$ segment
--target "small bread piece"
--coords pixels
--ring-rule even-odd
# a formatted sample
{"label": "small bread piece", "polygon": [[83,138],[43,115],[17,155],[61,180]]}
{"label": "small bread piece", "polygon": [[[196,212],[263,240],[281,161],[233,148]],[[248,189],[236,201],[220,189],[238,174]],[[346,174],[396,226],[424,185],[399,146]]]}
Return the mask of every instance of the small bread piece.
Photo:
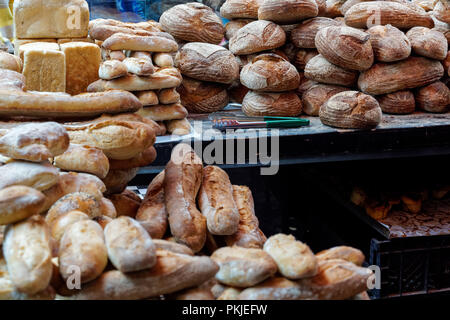
{"label": "small bread piece", "polygon": [[146,195],[136,215],[136,220],[141,223],[141,224],[153,239],[161,239],[165,235],[168,224],[168,215],[166,209],[164,193],[164,187],[165,171],[163,171],[157,175],[148,186]]}
{"label": "small bread piece", "polygon": [[151,164],[155,160],[157,156],[156,149],[152,146],[147,149],[137,156],[133,158],[125,160],[110,160],[110,168],[113,170],[123,170],[147,166]]}
{"label": "small bread piece", "polygon": [[134,218],[142,202],[140,198],[133,192],[128,190],[124,190],[121,194],[114,194],[107,197],[110,199],[116,208],[117,216],[128,216]]}
{"label": "small bread piece", "polygon": [[315,0],[263,0],[259,7],[258,12],[258,20],[269,20],[281,24],[290,24],[297,23],[305,19],[317,16],[319,12],[318,10],[318,6]]}
{"label": "small bread piece", "polygon": [[281,277],[275,277],[265,281],[258,285],[244,290],[238,296],[237,300],[307,300],[315,298],[314,294],[307,288],[303,288],[296,283],[285,278]]}
{"label": "small bread piece", "polygon": [[27,218],[33,215],[42,213],[45,200],[45,196],[39,191],[29,187],[23,186],[12,186],[0,190],[0,225],[4,225],[16,222]]}
{"label": "small bread piece", "polygon": [[244,98],[242,105],[242,111],[248,116],[281,116],[294,117],[300,115],[302,111],[302,104],[300,99],[295,92],[271,93],[266,92],[260,93],[253,91],[249,91]]}
{"label": "small bread piece", "polygon": [[122,216],[110,222],[104,230],[106,246],[108,251],[108,256],[111,262],[116,268],[122,272],[134,272],[152,268],[156,263],[156,249],[151,238],[142,226],[136,221],[130,217]]}
{"label": "small bread piece", "polygon": [[226,172],[217,166],[208,166],[203,169],[203,181],[198,196],[198,201],[201,212],[206,218],[209,232],[214,235],[231,235],[237,232],[240,218],[239,212],[233,198],[233,188]]}
{"label": "small bread piece", "polygon": [[212,82],[205,82],[186,77],[183,77],[182,84],[177,89],[181,97],[181,103],[190,113],[206,113],[215,112],[223,109],[228,104],[229,100],[227,89],[225,85]]}
{"label": "small bread piece", "polygon": [[3,245],[3,255],[7,263],[8,271],[12,282],[17,290],[23,293],[33,295],[47,288],[50,282],[52,273],[50,238],[49,231],[42,216],[36,215],[24,221],[13,225],[7,229]]}
{"label": "small bread piece", "polygon": [[138,114],[145,118],[157,121],[174,120],[187,118],[188,112],[182,104],[176,103],[177,104],[161,105],[157,105],[144,108],[140,109],[137,113]]}
{"label": "small bread piece", "polygon": [[66,229],[72,224],[79,221],[86,220],[90,219],[88,215],[80,211],[75,210],[66,213],[58,217],[57,219],[53,221],[52,225],[49,225],[50,229],[51,236],[59,246],[59,243]]}
{"label": "small bread piece", "polygon": [[317,259],[319,260],[342,259],[353,263],[358,266],[362,266],[364,262],[365,258],[364,254],[358,249],[346,246],[337,246],[320,252],[316,254]]}
{"label": "small bread piece", "polygon": [[129,57],[131,58],[127,58],[122,62],[126,67],[129,73],[135,74],[141,76],[147,76],[152,74],[155,72],[155,68],[153,65],[152,61],[147,59],[133,58]]}
{"label": "small bread piece", "polygon": [[224,237],[227,246],[232,246],[234,245],[247,248],[262,248],[266,240],[265,236],[259,228],[259,222],[255,214],[253,197],[250,189],[246,186],[239,186],[233,185],[233,197],[240,214],[240,218],[238,230],[235,234]]}
{"label": "small bread piece", "polygon": [[0,167],[0,177],[2,177],[0,181],[0,190],[9,186],[18,185],[27,186],[36,189],[40,191],[49,189],[57,183],[59,178],[59,171],[48,162],[36,163],[21,161],[15,161],[6,164]]}
{"label": "small bread piece", "polygon": [[154,54],[153,55],[153,60],[154,64],[161,68],[168,67],[172,67],[174,66],[174,62],[171,54],[163,53],[156,53]]}
{"label": "small bread piece", "polygon": [[117,60],[109,60],[102,62],[100,66],[98,71],[100,79],[109,80],[119,78],[128,74],[128,72],[127,68],[121,61]]}
{"label": "small bread piece", "polygon": [[115,89],[129,91],[141,91],[161,89],[176,87],[180,85],[181,81],[181,75],[178,69],[174,68],[163,68],[148,76],[129,75],[109,81],[103,80],[101,79],[91,84],[86,91],[91,92],[101,92]]}
{"label": "small bread piece", "polygon": [[287,278],[295,280],[311,277],[317,274],[318,268],[317,260],[310,248],[305,244],[295,239],[292,235],[278,234],[269,238],[264,245],[264,249],[274,260],[277,264],[280,273]]}
{"label": "small bread piece", "polygon": [[187,255],[194,256],[194,254],[192,250],[188,247],[184,245],[175,242],[159,239],[152,239],[153,242],[156,248],[156,249],[169,251],[175,253]]}
{"label": "small bread piece", "polygon": [[173,253],[163,250],[157,250],[157,264],[151,269],[133,273],[125,274],[117,270],[108,271],[103,274],[96,280],[83,286],[81,290],[76,294],[70,297],[70,299],[83,300],[120,300],[127,299],[132,300],[148,298],[176,292],[186,288],[200,285],[212,277],[218,270],[218,266],[208,257],[199,257]]}
{"label": "small bread piece", "polygon": [[390,25],[382,26],[378,25],[370,28],[366,32],[370,34],[370,40],[376,60],[384,62],[391,62],[405,59],[411,55],[411,43],[407,36],[400,30]]}
{"label": "small bread piece", "polygon": [[134,35],[122,33],[116,33],[107,39],[103,42],[102,47],[109,50],[127,50],[138,51],[161,52],[174,52],[178,50],[178,45],[175,41],[163,36],[156,35],[144,36]]}
{"label": "small bread piece", "polygon": [[211,259],[215,261],[220,266],[220,270],[215,276],[218,281],[229,286],[244,287],[244,288],[253,286],[273,276],[277,271],[277,265],[270,255],[260,249],[253,249],[235,246],[231,247],[224,247],[217,250],[211,255]]}
{"label": "small bread piece", "polygon": [[100,204],[102,216],[107,217],[114,219],[117,217],[117,212],[114,205],[110,200],[106,198],[103,198],[100,200]]}
{"label": "small bread piece", "polygon": [[319,270],[317,275],[312,278],[300,280],[298,283],[300,287],[312,291],[317,298],[321,300],[340,300],[347,299],[363,291],[367,290],[367,281],[372,274],[370,269],[360,267],[350,262],[339,259],[332,259],[330,260],[319,260]]}
{"label": "small bread piece", "polygon": [[220,14],[225,18],[230,20],[240,18],[245,18],[258,19],[258,11],[259,5],[263,2],[260,0],[226,0],[220,9]]}
{"label": "small bread piece", "polygon": [[259,20],[248,24],[240,29],[238,31],[234,37],[230,39],[229,45],[230,51],[236,55],[245,55],[277,48],[283,46],[286,41],[286,34],[282,28],[274,23],[269,21]]}
{"label": "small bread piece", "polygon": [[47,214],[45,219],[48,225],[53,225],[54,221],[64,214],[75,210],[80,211],[86,214],[91,218],[101,215],[101,211],[99,202],[93,196],[86,193],[80,192],[68,194],[57,201],[49,210]]}
{"label": "small bread piece", "polygon": [[414,27],[407,32],[406,35],[410,41],[412,49],[415,54],[438,60],[444,60],[447,54],[448,48],[448,43],[445,37],[442,32],[441,32],[424,27]]}
{"label": "small bread piece", "polygon": [[172,151],[171,159],[167,165],[165,170],[164,189],[166,207],[168,214],[171,232],[178,242],[185,244],[195,252],[199,251],[203,248],[206,238],[206,219],[196,207],[196,198],[202,182],[202,173],[203,167],[201,159],[195,153],[188,144],[178,144]]}
{"label": "small bread piece", "polygon": [[74,272],[74,267],[79,267],[80,282],[83,284],[92,280],[101,275],[107,264],[108,260],[108,256],[103,233],[103,229],[95,222],[91,220],[83,220],[71,224],[66,230],[60,242],[59,255],[59,270],[62,277],[66,281]]}
{"label": "small bread piece", "polygon": [[131,168],[133,169],[115,170],[110,170],[107,176],[102,180],[107,188],[106,193],[111,194],[121,193],[126,188],[128,184],[137,174],[140,168]]}
{"label": "small bread piece", "polygon": [[109,223],[115,220],[107,216],[102,215],[104,216],[98,216],[93,219],[96,222],[101,226],[103,230],[104,230]]}
{"label": "small bread piece", "polygon": [[191,131],[191,126],[188,120],[186,119],[183,119],[179,120],[170,120],[166,122],[168,132],[173,135],[177,135],[181,136],[189,134]]}
{"label": "small bread piece", "polygon": [[158,97],[160,105],[161,104],[168,104],[179,103],[180,101],[180,95],[175,88],[170,88],[168,89],[163,89],[158,92]]}
{"label": "small bread piece", "polygon": [[167,129],[166,124],[162,121],[158,121],[157,123],[160,129],[159,130],[157,134],[158,136],[162,136],[166,135],[167,131]]}
{"label": "small bread piece", "polygon": [[54,158],[54,165],[61,169],[69,171],[76,171],[89,173],[97,176],[100,178],[105,178],[110,168],[109,160],[103,152],[102,150],[84,145],[70,144],[69,148],[61,155]]}
{"label": "small bread piece", "polygon": [[64,127],[57,123],[53,122],[49,122],[45,123],[33,123],[17,126],[0,138],[0,153],[11,158],[36,162],[41,162],[64,153],[69,146],[69,137]]}
{"label": "small bread piece", "polygon": [[1,51],[0,54],[0,68],[2,69],[6,69],[18,72],[22,72],[22,61],[20,58],[6,52]]}
{"label": "small bread piece", "polygon": [[137,97],[144,107],[149,106],[157,105],[159,104],[158,95],[153,91],[147,90],[149,91],[141,91],[135,92],[136,97]]}
{"label": "small bread piece", "polygon": [[328,61],[324,56],[320,55],[316,55],[308,61],[305,67],[305,72],[304,74],[307,79],[313,80],[321,83],[339,85],[343,86],[352,87],[356,83],[358,76],[358,72],[354,70],[347,70],[333,64]]}

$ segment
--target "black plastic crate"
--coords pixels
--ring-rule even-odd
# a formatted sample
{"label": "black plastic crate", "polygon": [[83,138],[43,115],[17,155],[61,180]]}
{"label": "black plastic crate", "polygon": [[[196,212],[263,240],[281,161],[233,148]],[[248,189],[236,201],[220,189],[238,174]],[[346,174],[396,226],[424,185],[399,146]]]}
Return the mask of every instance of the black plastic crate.
{"label": "black plastic crate", "polygon": [[450,292],[450,236],[438,236],[432,237],[409,238],[386,240],[380,241],[372,238],[371,244],[369,264],[380,266],[381,276],[381,285],[380,289],[374,289],[371,293],[374,298],[386,298],[438,293]]}

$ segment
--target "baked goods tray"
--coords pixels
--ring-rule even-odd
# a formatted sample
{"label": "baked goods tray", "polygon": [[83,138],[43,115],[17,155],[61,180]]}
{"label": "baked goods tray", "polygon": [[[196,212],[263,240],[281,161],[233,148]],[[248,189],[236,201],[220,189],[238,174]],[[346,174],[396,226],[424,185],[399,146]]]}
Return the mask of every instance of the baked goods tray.
{"label": "baked goods tray", "polygon": [[446,235],[450,235],[450,197],[438,200],[431,199],[423,202],[422,211],[415,214],[399,209],[395,209],[390,212],[387,217],[381,220],[377,220],[373,218],[366,213],[364,208],[357,206],[350,201],[350,193],[351,189],[345,188],[343,180],[332,178],[315,170],[306,170],[302,173],[307,179],[337,203],[345,208],[349,212],[367,224],[380,234],[387,239]]}

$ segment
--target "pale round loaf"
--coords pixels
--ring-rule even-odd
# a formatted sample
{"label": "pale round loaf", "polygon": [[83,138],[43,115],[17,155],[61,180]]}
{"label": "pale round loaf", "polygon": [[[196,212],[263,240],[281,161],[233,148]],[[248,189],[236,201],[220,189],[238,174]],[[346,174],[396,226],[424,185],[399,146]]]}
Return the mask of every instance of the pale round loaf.
{"label": "pale round loaf", "polygon": [[311,116],[319,116],[319,111],[322,104],[329,100],[333,96],[338,93],[349,90],[347,88],[335,85],[317,84],[308,89],[302,96],[302,102],[303,108],[303,112]]}
{"label": "pale round loaf", "polygon": [[239,30],[243,27],[249,23],[253,22],[256,20],[248,19],[236,19],[238,20],[233,20],[228,22],[225,26],[226,34],[225,32],[225,37],[229,40],[236,34],[238,30]]}
{"label": "pale round loaf", "polygon": [[248,24],[240,29],[238,31],[234,37],[230,39],[229,45],[230,51],[237,55],[245,55],[278,48],[284,45],[286,41],[286,35],[283,29],[275,23],[268,21],[260,20]]}
{"label": "pale round loaf", "polygon": [[406,34],[411,43],[412,49],[415,54],[427,57],[432,59],[439,60],[444,60],[447,54],[448,48],[448,43],[445,37],[441,32],[424,27],[415,27],[410,29]]}
{"label": "pale round loaf", "polygon": [[309,60],[305,67],[305,77],[308,79],[323,83],[340,85],[352,87],[356,82],[358,75],[358,71],[347,70],[335,65],[331,63],[321,55],[317,55]]}
{"label": "pale round loaf", "polygon": [[296,116],[302,113],[302,104],[300,99],[294,92],[278,93],[258,93],[253,91],[249,91],[242,102],[242,109],[245,114],[249,116]]}
{"label": "pale round loaf", "polygon": [[216,15],[212,9],[207,6],[200,3],[193,2],[191,3],[177,5],[166,11],[161,15],[160,20],[161,25],[164,30],[179,39],[191,42],[204,42],[218,44],[222,41],[225,32],[220,18]]}
{"label": "pale round loaf", "polygon": [[268,92],[282,92],[296,89],[300,83],[300,77],[298,72],[293,65],[279,56],[274,54],[263,54],[253,59],[252,62],[243,67],[240,76],[240,80],[243,85],[252,90]]}
{"label": "pale round loaf", "polygon": [[185,45],[180,49],[175,59],[175,64],[180,70],[182,74],[198,80],[215,82],[229,84],[239,78],[239,66],[237,61],[232,53],[223,47],[207,43],[193,42]]}
{"label": "pale round loaf", "polygon": [[249,18],[254,19],[258,19],[258,9],[263,0],[226,0],[220,9],[220,15],[227,19]]}
{"label": "pale round loaf", "polygon": [[411,44],[409,40],[404,33],[395,27],[389,25],[384,26],[374,26],[367,30],[370,35],[370,40],[372,47],[374,51],[375,59],[379,61],[386,62],[390,62],[397,61],[405,59],[409,57],[411,53]]}
{"label": "pale round loaf", "polygon": [[229,100],[226,88],[224,85],[210,82],[205,82],[186,77],[184,77],[182,84],[177,90],[180,93],[182,105],[191,113],[206,113],[219,111],[227,105]]}
{"label": "pale round loaf", "polygon": [[315,37],[318,31],[326,27],[331,26],[339,26],[339,22],[329,18],[323,17],[317,17],[310,19],[306,20],[296,26],[291,32],[290,38],[292,43],[299,48],[315,48]]}
{"label": "pale round loaf", "polygon": [[258,10],[258,19],[263,20],[269,20],[281,24],[292,24],[308,18],[315,17],[319,14],[318,6],[315,0],[263,0],[263,1]]}

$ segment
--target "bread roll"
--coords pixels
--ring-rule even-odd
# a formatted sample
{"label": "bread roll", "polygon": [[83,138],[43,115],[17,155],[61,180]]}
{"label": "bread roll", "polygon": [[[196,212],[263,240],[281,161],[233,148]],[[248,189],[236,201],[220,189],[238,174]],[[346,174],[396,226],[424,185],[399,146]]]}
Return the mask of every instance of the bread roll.
{"label": "bread roll", "polygon": [[157,121],[184,119],[188,115],[188,111],[184,108],[182,104],[176,103],[177,104],[162,105],[158,105],[152,106],[145,108],[143,108],[137,112],[140,115],[145,118]]}
{"label": "bread roll", "polygon": [[0,153],[5,155],[14,159],[19,159],[36,162],[41,162],[46,160],[49,158],[62,154],[69,147],[69,137],[65,129],[60,124],[53,122],[49,122],[45,123],[31,123],[18,126],[10,130],[10,131],[0,138]]}
{"label": "bread roll", "polygon": [[175,88],[170,88],[168,89],[163,89],[158,92],[158,95],[159,103],[164,104],[168,104],[179,103],[180,101],[180,96],[178,92],[177,92]]}
{"label": "bread roll", "polygon": [[163,13],[160,18],[160,22],[163,29],[178,39],[184,40],[188,42],[205,42],[215,44],[219,44],[222,40],[224,36],[224,30],[221,19],[217,16],[211,8],[203,4],[192,2],[185,4],[180,4],[173,7]]}
{"label": "bread roll", "polygon": [[110,80],[122,77],[122,76],[126,76],[128,72],[127,68],[125,64],[118,60],[109,60],[102,62],[99,69],[99,77],[102,79],[106,80]]}
{"label": "bread roll", "polygon": [[235,247],[224,247],[217,250],[211,255],[211,259],[217,263],[220,268],[219,272],[215,276],[218,281],[229,286],[240,287],[244,288],[253,286],[273,276],[277,271],[277,266],[274,260],[264,251],[260,249],[252,249],[233,246]]}
{"label": "bread roll", "polygon": [[109,194],[121,193],[126,188],[128,184],[137,174],[140,168],[133,168],[131,169],[124,169],[110,170],[107,176],[102,180],[107,188],[106,193]]}
{"label": "bread roll", "polygon": [[44,219],[38,214],[24,221],[13,225],[7,229],[3,245],[3,255],[7,263],[8,271],[12,282],[15,288],[20,292],[31,295],[35,294],[47,288],[50,282],[52,271],[50,237],[48,228],[45,223]]}
{"label": "bread roll", "polygon": [[100,201],[100,204],[102,216],[105,216],[113,219],[117,217],[117,212],[114,205],[110,200],[106,198],[102,198]]}
{"label": "bread roll", "polygon": [[240,74],[240,80],[243,85],[252,90],[267,92],[283,92],[296,89],[300,83],[300,77],[298,72],[294,66],[279,56],[274,54],[262,54],[255,58],[254,58],[252,62],[244,66]]}
{"label": "bread roll", "polygon": [[226,0],[220,9],[220,14],[225,18],[231,20],[231,19],[244,18],[258,19],[258,9],[260,5],[263,1],[261,0]]}
{"label": "bread roll", "polygon": [[121,33],[116,33],[109,37],[103,42],[102,47],[108,50],[126,50],[139,51],[162,52],[174,52],[178,50],[178,44],[173,40],[160,34],[152,35],[146,35],[144,36],[131,34]]}
{"label": "bread roll", "polygon": [[152,239],[153,242],[156,248],[156,249],[161,250],[169,251],[173,253],[175,253],[187,255],[194,256],[194,254],[190,248],[184,245],[175,242],[163,240],[161,239]]}
{"label": "bread roll", "polygon": [[318,272],[318,265],[317,260],[310,248],[305,244],[295,239],[292,235],[277,234],[269,238],[264,245],[264,250],[273,258],[277,265],[280,273],[285,277],[289,279],[300,279],[312,277]]}
{"label": "bread roll", "polygon": [[106,186],[99,178],[95,176],[90,174],[69,172],[70,173],[60,173],[60,177],[57,185],[55,185],[56,188],[52,187],[51,189],[44,191],[47,196],[52,193],[52,189],[59,189],[62,193],[61,197],[70,193],[83,192],[91,195],[98,200],[102,198],[103,194],[106,190]]}
{"label": "bread roll", "polygon": [[237,55],[243,55],[255,53],[280,47],[284,45],[286,41],[286,35],[282,28],[272,22],[260,20],[248,24],[239,30],[234,37],[230,39],[229,46],[231,52]]}
{"label": "bread roll", "polygon": [[184,77],[181,85],[177,89],[181,96],[181,103],[190,113],[206,113],[218,111],[224,108],[228,104],[229,100],[226,88],[224,85],[210,82],[205,82],[186,77]]}
{"label": "bread roll", "polygon": [[214,276],[219,267],[208,257],[193,257],[186,255],[181,255],[162,250],[157,250],[157,264],[151,269],[134,273],[124,274],[117,270],[107,271],[96,280],[83,286],[82,290],[75,295],[71,296],[71,299],[84,300],[120,300],[127,299],[132,300],[148,298],[176,292],[186,288],[199,285]]}
{"label": "bread roll", "polygon": [[319,261],[321,260],[340,259],[351,262],[358,266],[362,266],[364,262],[365,258],[364,254],[359,250],[351,247],[345,246],[338,246],[328,249],[329,250],[324,250],[316,254],[316,256]]}
{"label": "bread roll", "polygon": [[233,198],[233,188],[226,172],[216,166],[208,166],[203,169],[203,181],[199,192],[198,199],[199,206],[202,213],[206,218],[209,232],[216,235],[231,235],[237,232],[240,218],[239,212]]}
{"label": "bread roll", "polygon": [[250,23],[256,20],[250,19],[239,19],[235,20],[232,20],[228,22],[225,26],[226,33],[225,34],[226,39],[230,40],[237,32],[240,29],[249,23]]}
{"label": "bread roll", "polygon": [[153,239],[161,239],[166,232],[168,223],[168,217],[166,209],[164,191],[164,185],[165,173],[163,171],[157,175],[148,186],[146,195],[136,215],[136,220],[141,223],[141,224]]}
{"label": "bread roll", "polygon": [[155,53],[153,56],[153,60],[154,64],[161,68],[168,67],[172,67],[174,66],[174,62],[171,54],[163,53]]}
{"label": "bread roll", "polygon": [[9,186],[18,185],[27,186],[41,191],[49,189],[57,183],[59,178],[59,174],[58,170],[47,162],[40,163],[36,163],[21,161],[15,161],[6,164],[0,167],[0,177],[2,177],[0,181],[0,190]]}
{"label": "bread roll", "polygon": [[317,4],[315,0],[263,0],[259,7],[258,12],[258,20],[268,20],[273,21],[280,24],[290,24],[297,23],[307,18],[316,17],[319,13]]}
{"label": "bread roll", "polygon": [[450,104],[450,89],[443,82],[437,81],[433,83],[418,90],[416,94],[415,99],[419,108],[423,110],[428,112],[443,113],[449,110]]}
{"label": "bread roll", "polygon": [[0,52],[0,68],[2,69],[6,69],[18,72],[22,72],[22,62],[20,58],[6,52],[1,51],[3,52]]}
{"label": "bread roll", "polygon": [[0,225],[5,225],[23,220],[35,214],[40,214],[44,210],[45,196],[40,192],[32,188],[24,186],[11,186],[0,190]]}
{"label": "bread roll", "polygon": [[109,51],[108,58],[111,60],[116,60],[121,62],[125,60],[126,58],[126,56],[122,50],[111,50],[113,51]]}
{"label": "bread roll", "polygon": [[260,93],[249,91],[245,97],[242,104],[242,111],[248,116],[298,116],[302,111],[302,104],[300,99],[294,92],[276,93]]}
{"label": "bread roll", "polygon": [[302,100],[303,110],[306,114],[313,116],[319,116],[319,111],[321,106],[333,96],[338,93],[349,90],[347,88],[333,85],[317,84],[308,89],[302,96]]}
{"label": "bread roll", "polygon": [[186,119],[183,119],[179,120],[170,120],[166,122],[168,132],[173,135],[180,135],[178,136],[188,135],[191,131],[191,126],[188,120]]}
{"label": "bread roll", "polygon": [[60,216],[53,221],[52,225],[49,226],[50,230],[51,236],[59,246],[59,243],[66,229],[72,224],[76,222],[90,219],[88,215],[80,211],[75,210],[66,213]]}
{"label": "bread roll", "polygon": [[149,106],[151,106],[159,104],[158,95],[153,91],[148,90],[146,91],[139,91],[135,93],[135,94],[144,107]]}
{"label": "bread roll", "polygon": [[115,267],[122,272],[133,272],[152,268],[156,263],[156,249],[151,238],[142,226],[136,221],[130,217],[122,216],[110,222],[106,227],[104,232],[106,244],[108,251],[108,255],[110,260]]}
{"label": "bread roll", "polygon": [[399,91],[378,96],[376,98],[381,108],[384,113],[399,114],[405,114],[414,113],[416,105],[414,95],[410,90],[402,90]]}
{"label": "bread roll", "polygon": [[384,62],[391,62],[405,59],[411,55],[411,45],[410,41],[404,33],[398,29],[390,25],[383,26],[379,26],[374,26],[367,30],[370,35],[370,40],[376,60]]}
{"label": "bread roll", "polygon": [[168,215],[171,232],[178,242],[185,244],[195,252],[199,251],[203,248],[206,237],[206,219],[196,207],[196,197],[202,182],[202,172],[203,168],[202,161],[188,145],[184,144],[179,144],[173,149],[171,159],[167,165],[165,170],[164,187],[165,202]]}
{"label": "bread roll", "polygon": [[448,43],[446,38],[441,32],[424,27],[414,27],[407,32],[406,35],[410,41],[412,49],[415,54],[438,60],[444,60],[447,54],[448,48]]}
{"label": "bread roll", "polygon": [[113,170],[123,170],[147,166],[151,164],[155,160],[157,156],[156,149],[152,146],[147,149],[137,156],[133,158],[125,160],[110,160],[110,168]]}
{"label": "bread roll", "polygon": [[133,192],[125,189],[122,193],[118,194],[113,194],[108,197],[112,202],[116,208],[117,216],[128,216],[134,218],[142,202],[140,198]]}
{"label": "bread roll", "polygon": [[179,68],[182,74],[198,80],[216,82],[228,84],[239,78],[239,66],[233,54],[223,47],[211,44],[197,42],[185,44],[179,51],[175,59],[175,66]]}
{"label": "bread roll", "polygon": [[303,288],[296,283],[285,278],[281,277],[273,277],[253,287],[245,289],[241,292],[237,298],[239,300],[309,300],[315,298],[314,294],[307,288]]}
{"label": "bread roll", "polygon": [[105,178],[110,168],[109,160],[103,152],[102,150],[84,145],[70,144],[69,148],[61,155],[54,158],[54,165],[61,169],[69,171],[79,171],[89,173],[97,176],[100,178]]}
{"label": "bread roll", "polygon": [[308,79],[323,83],[339,85],[351,87],[356,83],[358,75],[358,71],[344,69],[331,63],[321,55],[317,55],[309,60],[305,67],[305,71],[304,76]]}
{"label": "bread roll", "polygon": [[135,75],[144,76],[148,76],[154,73],[155,72],[155,68],[153,65],[152,61],[148,59],[136,58],[129,57],[129,58],[124,59],[122,63],[126,66],[128,73],[137,74]]}
{"label": "bread roll", "polygon": [[115,220],[107,216],[98,216],[93,219],[93,220],[99,224],[103,230],[104,230],[109,223]]}
{"label": "bread roll", "polygon": [[339,24],[338,22],[332,19],[324,17],[317,17],[310,19],[306,20],[297,25],[291,32],[290,37],[291,41],[296,47],[301,48],[316,48],[315,41],[315,37],[318,31],[324,28],[331,26],[338,26]]}
{"label": "bread roll", "polygon": [[89,220],[83,220],[71,224],[66,230],[60,242],[59,257],[59,268],[62,278],[66,281],[74,272],[74,266],[79,268],[80,275],[82,284],[93,280],[101,275],[107,264],[108,256],[102,228],[96,222]]}

